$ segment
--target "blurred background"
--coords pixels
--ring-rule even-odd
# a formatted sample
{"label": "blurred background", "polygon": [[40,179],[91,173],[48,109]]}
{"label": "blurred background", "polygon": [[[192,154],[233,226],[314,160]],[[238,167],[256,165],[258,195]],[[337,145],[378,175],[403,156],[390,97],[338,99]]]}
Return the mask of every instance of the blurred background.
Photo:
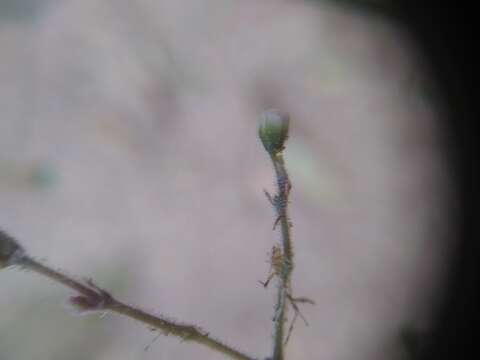
{"label": "blurred background", "polygon": [[[320,1],[196,1],[0,0],[0,227],[20,240],[30,253],[67,272],[93,278],[120,299],[171,318],[198,325],[249,354],[266,357],[270,352],[275,285],[265,291],[257,280],[265,280],[269,272],[268,253],[280,236],[271,229],[275,217],[262,189],[273,189],[273,172],[267,155],[257,137],[257,123],[262,110],[274,107],[290,112],[292,120],[286,159],[292,180],[291,209],[296,266],[293,276],[294,294],[315,299],[316,305],[302,307],[310,327],[298,321],[288,347],[288,358],[334,360],[409,359],[404,333],[429,330],[442,290],[442,277],[448,269],[450,224],[447,209],[452,193],[433,85],[412,40],[403,28],[367,12]],[[71,292],[40,277],[10,269],[0,273],[0,360],[115,359],[224,359],[199,345],[182,343],[174,338],[160,337],[145,351],[156,334],[143,325],[115,315],[77,316],[66,304]]]}

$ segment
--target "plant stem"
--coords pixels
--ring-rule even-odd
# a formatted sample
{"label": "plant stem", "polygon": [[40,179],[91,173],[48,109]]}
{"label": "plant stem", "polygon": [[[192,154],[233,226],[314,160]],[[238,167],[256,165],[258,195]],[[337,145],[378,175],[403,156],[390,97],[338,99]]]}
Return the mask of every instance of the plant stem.
{"label": "plant stem", "polygon": [[20,266],[25,269],[47,277],[54,281],[59,283],[74,290],[88,298],[95,297],[98,295],[96,291],[76,280],[59,271],[53,269],[41,263],[26,255],[25,255],[14,264]]}
{"label": "plant stem", "polygon": [[142,310],[118,301],[106,291],[98,287],[90,280],[84,283],[74,279],[59,271],[42,264],[26,255],[24,255],[14,263],[26,269],[47,277],[56,282],[78,292],[81,296],[71,297],[71,302],[81,310],[85,311],[89,310],[94,311],[111,311],[129,317],[161,331],[166,335],[173,335],[179,337],[184,341],[189,341],[196,342],[236,360],[253,360],[255,359],[242,353],[232,348],[213,338],[206,332],[193,325],[182,324],[176,323],[161,317],[153,315]]}
{"label": "plant stem", "polygon": [[290,229],[291,225],[288,216],[288,201],[291,184],[285,166],[284,160],[281,152],[271,156],[275,171],[278,192],[275,198],[274,204],[281,228],[282,246],[282,269],[279,278],[278,285],[277,302],[275,307],[274,328],[274,339],[273,360],[284,360],[285,328],[288,295],[291,287],[290,279],[293,268],[293,252]]}

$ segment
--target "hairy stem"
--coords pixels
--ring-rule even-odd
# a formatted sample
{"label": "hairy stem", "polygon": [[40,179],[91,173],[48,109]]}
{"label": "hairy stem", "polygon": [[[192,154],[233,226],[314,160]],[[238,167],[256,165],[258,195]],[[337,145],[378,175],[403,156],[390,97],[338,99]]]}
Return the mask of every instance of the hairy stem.
{"label": "hairy stem", "polygon": [[293,268],[293,252],[290,229],[291,225],[288,216],[288,203],[289,193],[291,186],[287,171],[286,170],[283,157],[281,153],[277,153],[271,157],[275,169],[277,188],[278,192],[275,199],[274,204],[281,228],[282,248],[282,266],[279,278],[278,285],[277,302],[275,307],[274,328],[274,339],[273,360],[284,360],[285,328],[288,296],[290,292],[290,279]]}
{"label": "hairy stem", "polygon": [[47,277],[54,281],[72,289],[83,295],[88,298],[92,298],[98,296],[97,292],[92,289],[88,286],[68,276],[41,263],[26,255],[25,255],[14,265],[18,265],[25,269]]}
{"label": "hairy stem", "polygon": [[38,262],[27,255],[24,255],[13,264],[18,265],[26,269],[47,277],[54,281],[63,285],[77,292],[80,296],[72,297],[71,302],[81,310],[88,311],[111,311],[129,317],[161,331],[166,335],[173,335],[179,337],[184,341],[196,342],[236,360],[253,360],[255,359],[242,353],[213,338],[206,332],[193,325],[182,324],[176,323],[161,317],[153,315],[135,307],[128,305],[117,300],[106,291],[98,287],[90,280],[84,283],[72,278],[61,272]]}

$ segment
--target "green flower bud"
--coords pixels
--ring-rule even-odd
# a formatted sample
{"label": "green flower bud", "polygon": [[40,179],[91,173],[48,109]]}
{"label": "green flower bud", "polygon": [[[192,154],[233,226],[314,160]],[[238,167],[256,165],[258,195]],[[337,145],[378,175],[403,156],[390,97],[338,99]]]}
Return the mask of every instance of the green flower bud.
{"label": "green flower bud", "polygon": [[19,255],[23,253],[23,248],[11,237],[7,234],[0,230],[0,269],[14,264],[14,259]]}
{"label": "green flower bud", "polygon": [[272,156],[274,156],[283,150],[286,141],[288,137],[289,123],[290,118],[288,113],[274,109],[266,111],[262,114],[259,129],[259,136],[267,152]]}

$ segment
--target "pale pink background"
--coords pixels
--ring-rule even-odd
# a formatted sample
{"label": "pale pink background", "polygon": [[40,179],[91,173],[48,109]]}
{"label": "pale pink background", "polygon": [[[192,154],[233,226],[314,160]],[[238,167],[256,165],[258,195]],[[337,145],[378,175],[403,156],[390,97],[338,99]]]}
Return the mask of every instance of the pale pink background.
{"label": "pale pink background", "polygon": [[[315,298],[316,307],[302,307],[311,327],[298,322],[288,348],[289,359],[354,360],[401,359],[398,331],[405,324],[427,328],[449,257],[447,199],[450,192],[438,118],[420,58],[403,30],[378,18],[341,8],[299,1],[146,1],[83,0],[79,1],[48,1],[26,17],[0,17],[0,226],[18,238],[29,252],[70,273],[93,277],[121,299],[198,326],[253,356],[267,357],[271,344],[274,285],[267,292],[258,284],[268,273],[267,253],[279,236],[271,230],[274,215],[262,192],[273,187],[272,168],[255,132],[259,116],[264,109],[275,107],[291,112],[291,137],[285,153],[293,184],[291,210],[296,261],[293,284],[296,295]],[[206,349],[161,336],[146,352],[143,349],[155,335],[144,326],[114,315],[76,317],[64,306],[70,292],[41,278],[13,270],[0,272],[0,360],[100,359],[224,359]]]}

